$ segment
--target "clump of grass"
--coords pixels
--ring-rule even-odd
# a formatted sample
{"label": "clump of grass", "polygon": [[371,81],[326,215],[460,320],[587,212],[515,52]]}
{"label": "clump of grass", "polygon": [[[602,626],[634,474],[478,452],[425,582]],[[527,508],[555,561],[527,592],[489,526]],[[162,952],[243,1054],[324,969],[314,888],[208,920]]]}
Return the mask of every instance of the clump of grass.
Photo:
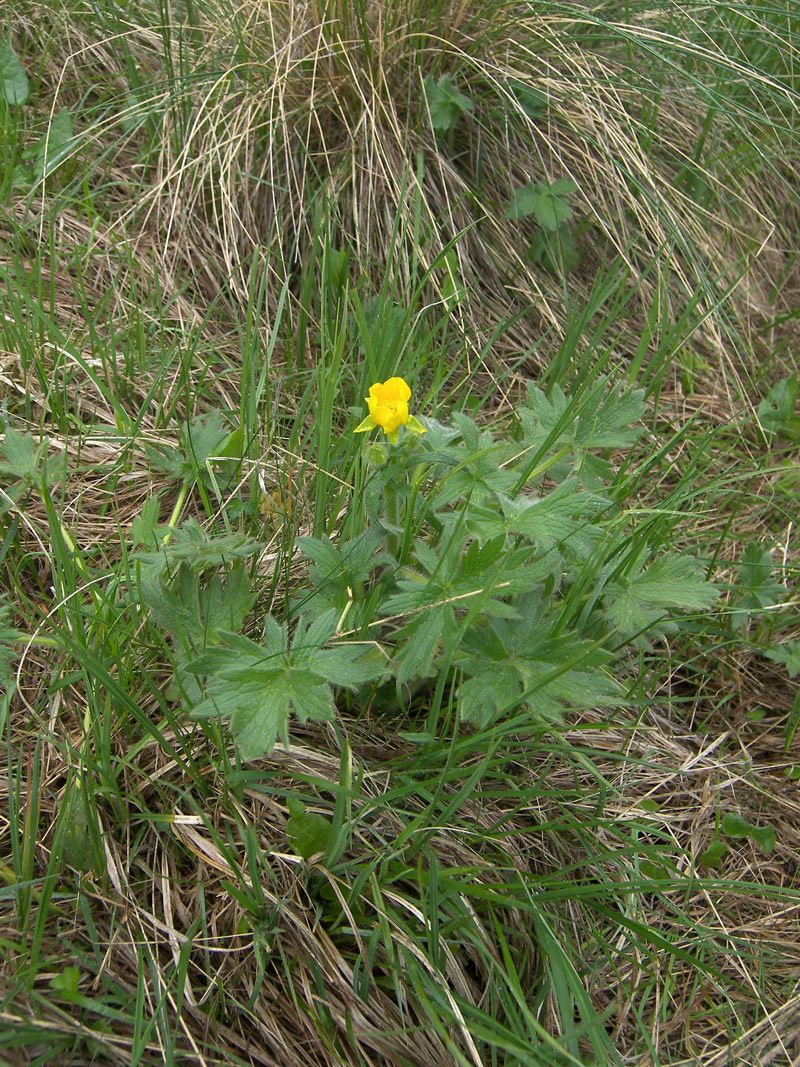
{"label": "clump of grass", "polygon": [[[350,252],[368,291],[401,294],[426,281],[426,302],[442,301],[450,268],[441,259],[451,249],[466,297],[457,310],[467,337],[520,314],[515,347],[544,363],[551,342],[532,343],[543,331],[556,339],[607,263],[618,258],[628,269],[635,318],[665,291],[671,293],[676,318],[682,304],[697,302],[697,328],[715,359],[732,348],[744,360],[748,344],[736,333],[755,311],[744,291],[719,310],[763,249],[792,188],[780,179],[777,145],[797,120],[791,85],[792,39],[776,53],[773,9],[755,16],[749,47],[730,55],[731,25],[717,12],[710,29],[673,11],[582,12],[565,5],[365,3],[334,6],[262,3],[237,8],[204,0],[179,21],[161,15],[131,26],[110,7],[83,29],[86,44],[64,60],[65,81],[90,64],[106,75],[90,132],[105,144],[93,181],[110,192],[114,158],[129,161],[128,207],[121,205],[126,235],[146,226],[166,277],[191,277],[208,302],[222,289],[238,308],[248,304],[253,263],[264,276],[262,314],[270,321],[288,298],[294,357],[306,358],[308,297],[319,285],[325,239]],[[536,227],[504,214],[525,183],[552,183],[564,177],[576,185],[570,203],[579,266],[565,279],[530,255]],[[432,94],[443,78],[467,101],[446,133],[431,111]],[[627,347],[624,330],[615,340],[621,357]],[[118,58],[111,60],[103,39],[114,43]]]}

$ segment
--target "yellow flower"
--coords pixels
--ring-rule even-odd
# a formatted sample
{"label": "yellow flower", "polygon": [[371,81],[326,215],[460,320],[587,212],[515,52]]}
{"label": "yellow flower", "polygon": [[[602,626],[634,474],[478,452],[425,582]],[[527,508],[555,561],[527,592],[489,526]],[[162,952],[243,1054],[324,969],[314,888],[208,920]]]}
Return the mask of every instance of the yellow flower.
{"label": "yellow flower", "polygon": [[370,413],[353,432],[366,432],[376,426],[381,428],[392,444],[396,444],[400,426],[406,426],[407,430],[417,433],[424,433],[425,429],[414,416],[409,413],[408,402],[411,397],[411,389],[401,377],[393,377],[382,383],[374,383],[369,390],[369,396],[365,397]]}

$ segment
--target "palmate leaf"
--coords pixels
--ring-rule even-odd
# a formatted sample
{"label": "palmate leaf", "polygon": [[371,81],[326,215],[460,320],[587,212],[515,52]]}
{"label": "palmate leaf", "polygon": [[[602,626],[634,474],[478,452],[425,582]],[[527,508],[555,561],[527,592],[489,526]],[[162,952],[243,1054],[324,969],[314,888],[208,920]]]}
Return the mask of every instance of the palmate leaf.
{"label": "palmate leaf", "polygon": [[579,405],[577,422],[575,426],[575,441],[578,446],[585,449],[592,448],[604,449],[629,447],[640,437],[643,428],[636,425],[645,413],[644,390],[608,391],[602,385],[582,399]]}
{"label": "palmate leaf", "polygon": [[188,663],[202,650],[219,642],[223,633],[235,633],[240,630],[255,600],[246,568],[241,564],[234,566],[225,579],[216,575],[207,584],[201,584],[199,575],[183,562],[172,579],[168,579],[164,572],[151,568],[141,568],[139,588],[143,603],[149,608],[154,621],[170,634],[175,661],[174,666],[176,678],[185,695],[192,700],[200,699],[201,693],[197,680],[187,669]]}
{"label": "palmate leaf", "polygon": [[445,74],[436,82],[430,74],[424,81],[424,89],[430,115],[431,125],[436,132],[447,133],[455,127],[460,117],[463,113],[472,111],[474,106],[471,100],[458,90],[449,75]]}
{"label": "palmate leaf", "polygon": [[315,593],[303,601],[303,611],[320,612],[333,609],[340,614],[353,596],[353,592],[365,583],[375,569],[390,562],[390,558],[385,551],[380,551],[384,536],[383,531],[375,525],[357,537],[336,544],[326,536],[318,538],[306,537],[296,537],[295,544],[302,554],[313,562],[309,570],[309,579],[314,587]]}
{"label": "palmate leaf", "polygon": [[554,231],[558,230],[562,223],[568,222],[573,217],[573,212],[568,200],[569,195],[577,191],[577,186],[571,179],[563,177],[551,184],[544,184],[539,186],[539,199],[535,209],[535,214],[540,225],[549,230]]}
{"label": "palmate leaf", "polygon": [[3,456],[0,467],[3,474],[21,482],[29,483],[36,479],[42,462],[42,457],[47,454],[49,443],[45,438],[36,446],[31,434],[24,434],[7,425],[0,448]]}
{"label": "palmate leaf", "polygon": [[609,654],[591,642],[578,639],[573,634],[550,639],[544,605],[534,595],[518,601],[519,621],[491,620],[485,629],[472,631],[465,640],[459,665],[469,678],[458,687],[459,705],[463,720],[484,728],[502,711],[509,711],[524,701],[536,714],[545,719],[559,719],[566,708],[602,707],[617,704],[625,698],[625,689],[606,672]]}
{"label": "palmate leaf", "polygon": [[603,601],[603,611],[606,617],[625,639],[634,639],[642,648],[647,646],[646,634],[670,633],[677,629],[677,624],[669,617],[672,611],[704,612],[709,610],[719,595],[718,590],[701,576],[698,562],[690,557],[670,553],[659,557],[645,569],[640,569],[627,578],[611,580],[606,586]]}
{"label": "palmate leaf", "polygon": [[565,482],[542,498],[535,498],[521,494],[515,498],[499,497],[507,530],[528,537],[545,551],[556,545],[568,545],[580,555],[588,554],[602,536],[602,529],[591,524],[591,520],[601,514],[609,505],[609,501],[598,494],[580,492],[576,479]]}
{"label": "palmate leaf", "polygon": [[800,641],[789,641],[781,645],[768,649],[765,653],[766,657],[785,666],[791,678],[795,678],[800,672]]}
{"label": "palmate leaf", "polygon": [[194,417],[182,426],[179,448],[166,447],[161,449],[148,448],[148,455],[152,463],[172,476],[189,482],[206,473],[209,462],[216,459],[216,468],[222,472],[242,455],[243,437],[240,429],[231,430],[221,412],[214,411]]}
{"label": "palmate leaf", "polygon": [[192,673],[206,678],[207,697],[191,709],[195,716],[229,719],[234,737],[243,759],[250,760],[269,752],[279,737],[287,744],[289,719],[292,712],[300,721],[331,719],[334,712],[332,684],[351,688],[387,675],[387,662],[372,644],[340,643],[324,647],[336,627],[336,612],[329,612],[307,623],[301,620],[290,644],[287,628],[268,616],[265,621],[263,645],[234,634],[220,634],[221,644],[198,657],[188,668]]}
{"label": "palmate leaf", "polygon": [[22,433],[7,424],[0,447],[0,478],[2,478],[6,496],[0,499],[0,513],[6,510],[9,505],[7,497],[16,502],[29,488],[41,484],[42,479],[49,485],[62,476],[65,468],[66,460],[66,453],[53,457],[48,456],[50,441],[43,437],[37,444],[30,433]]}
{"label": "palmate leaf", "polygon": [[459,686],[458,692],[459,708],[462,721],[474,725],[479,728],[485,728],[495,719],[501,710],[513,710],[515,703],[519,701],[523,691],[517,671],[513,667],[493,664],[490,668],[473,676]]}
{"label": "palmate leaf", "polygon": [[417,572],[398,581],[399,591],[385,599],[379,611],[385,615],[412,615],[397,635],[394,659],[400,684],[428,673],[435,656],[441,648],[452,652],[459,638],[461,620],[465,613],[478,611],[481,616],[519,621],[519,613],[507,599],[535,588],[558,567],[558,557],[551,553],[532,563],[526,562],[531,550],[526,548],[520,553],[510,550],[505,532],[483,543],[472,542],[465,552],[461,550],[461,541],[454,535],[440,558],[429,550],[417,552],[421,563],[427,558],[429,577]]}
{"label": "palmate leaf", "polygon": [[422,441],[428,460],[432,454],[444,453],[441,458],[449,462],[456,463],[456,453],[443,452],[459,437],[459,431],[455,426],[447,425],[436,419],[421,414],[418,419],[427,431]]}
{"label": "palmate leaf", "polygon": [[330,686],[324,678],[306,669],[292,669],[287,666],[280,670],[263,673],[252,681],[234,684],[217,681],[210,684],[208,698],[192,709],[197,717],[219,717],[230,720],[232,732],[243,759],[250,760],[269,752],[279,737],[288,746],[288,722],[292,709],[301,722],[308,719],[327,720],[333,718],[333,701]]}
{"label": "palmate leaf", "polygon": [[449,449],[458,464],[442,478],[438,492],[433,502],[434,508],[440,509],[468,497],[474,504],[493,497],[498,493],[511,491],[518,477],[510,470],[502,469],[500,465],[508,458],[509,448],[507,444],[496,444],[488,431],[479,434],[474,423],[465,416],[454,415],[453,419],[457,424],[464,440],[464,447],[454,446]]}
{"label": "palmate leaf", "polygon": [[569,203],[568,196],[577,191],[577,185],[569,178],[563,177],[552,183],[541,182],[537,184],[531,182],[517,190],[506,212],[506,218],[517,219],[534,215],[541,226],[551,231],[555,231],[573,217],[573,211]]}
{"label": "palmate leaf", "polygon": [[150,608],[154,620],[164,629],[174,635],[189,638],[196,647],[217,643],[219,632],[237,632],[241,627],[255,599],[245,567],[240,564],[234,567],[225,579],[215,575],[206,586],[201,587],[198,575],[184,562],[179,568],[175,578],[168,582],[162,573],[150,574],[143,571],[140,582],[140,589],[144,603]]}
{"label": "palmate leaf", "polygon": [[636,441],[642,432],[637,424],[646,410],[643,390],[609,391],[603,383],[581,398],[567,415],[570,404],[561,388],[555,384],[549,397],[540,388],[529,386],[526,403],[519,413],[526,440],[530,437],[533,441],[547,436],[561,424],[561,440],[572,440],[578,449],[628,447]]}
{"label": "palmate leaf", "polygon": [[589,489],[601,489],[612,473],[611,465],[596,451],[631,447],[643,430],[638,424],[645,410],[643,390],[613,391],[603,381],[588,394],[584,394],[576,401],[569,401],[559,386],[554,385],[549,396],[536,387],[529,386],[526,403],[518,412],[525,444],[535,450],[548,439],[550,454],[568,449],[572,453],[549,468],[548,474],[559,482],[574,472]]}
{"label": "palmate leaf", "polygon": [[444,634],[452,630],[452,611],[442,605],[419,612],[403,629],[398,636],[398,648],[394,658],[397,668],[397,682],[401,685],[415,677],[427,675]]}
{"label": "palmate leaf", "polygon": [[416,571],[405,568],[401,579],[397,582],[398,590],[383,601],[379,612],[384,615],[399,615],[436,605],[469,609],[473,597],[504,598],[535,588],[541,580],[549,576],[557,563],[556,558],[543,557],[532,563],[526,562],[532,553],[528,547],[518,551],[508,545],[504,529],[500,534],[483,542],[472,541],[464,551],[461,540],[454,534],[440,557],[420,544],[417,548],[417,555],[422,567]]}
{"label": "palmate leaf", "polygon": [[137,553],[133,558],[154,571],[170,571],[181,563],[185,563],[198,572],[227,565],[234,561],[249,558],[262,548],[261,544],[241,533],[233,533],[221,535],[208,535],[196,519],[189,517],[180,528],[160,527],[164,539],[158,551]]}

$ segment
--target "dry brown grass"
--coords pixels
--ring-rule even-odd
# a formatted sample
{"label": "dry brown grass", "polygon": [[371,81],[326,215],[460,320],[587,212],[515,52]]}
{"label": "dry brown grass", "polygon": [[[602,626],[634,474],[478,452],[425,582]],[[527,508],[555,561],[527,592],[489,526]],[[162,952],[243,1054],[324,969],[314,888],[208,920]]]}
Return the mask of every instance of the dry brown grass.
{"label": "dry brown grass", "polygon": [[[45,995],[50,974],[88,949],[103,960],[95,980],[80,987],[88,1000],[111,989],[119,996],[143,989],[150,1016],[165,999],[166,1015],[181,1018],[176,1036],[182,1062],[222,1064],[230,1054],[253,1064],[452,1064],[458,1062],[435,1035],[383,942],[372,958],[369,998],[358,997],[354,964],[364,948],[345,922],[330,936],[320,922],[320,884],[326,881],[347,910],[348,881],[312,864],[308,869],[287,845],[285,805],[274,797],[306,776],[337,785],[340,759],[319,733],[252,766],[254,786],[232,798],[202,736],[164,739],[194,759],[193,785],[187,782],[186,766],[150,742],[128,760],[122,736],[116,746],[131,827],[122,837],[116,813],[97,805],[106,869],[82,873],[79,896],[68,888],[51,908],[41,953],[56,964],[41,971],[36,986]],[[688,883],[631,898],[630,918],[683,947],[685,961],[642,951],[636,934],[619,927],[604,961],[587,933],[601,920],[577,895],[560,916],[560,933],[583,947],[591,978],[588,988],[625,1062],[642,1063],[637,1000],[651,1004],[650,1036],[664,1062],[713,1063],[727,1051],[736,1067],[776,1063],[797,1038],[793,1013],[782,992],[800,977],[797,925],[798,852],[797,791],[787,792],[782,771],[798,759],[797,742],[785,757],[776,726],[748,727],[738,703],[726,704],[732,719],[742,714],[741,726],[706,720],[704,734],[662,715],[645,716],[633,730],[577,722],[573,739],[611,786],[603,827],[596,826],[597,778],[578,774],[572,761],[516,757],[521,786],[547,772],[547,786],[533,809],[512,811],[513,797],[497,802],[476,794],[432,840],[443,877],[470,868],[473,887],[503,888],[511,872],[547,897],[555,869],[566,866],[581,885],[623,879],[635,857],[626,846],[625,826],[649,824],[656,837],[674,840],[676,853],[697,855],[713,840],[718,813],[733,809],[758,822],[767,812],[780,844],[768,857],[746,843],[728,853],[719,884]],[[354,733],[354,763],[365,774],[357,832],[345,857],[345,870],[392,855],[391,843],[405,823],[382,800],[402,773],[396,736],[372,729],[363,747]],[[16,991],[14,923],[6,927],[4,1023],[11,1029],[30,1022],[46,1048],[48,1034],[77,1035],[82,1024],[47,999]],[[368,916],[385,915],[394,952],[420,955],[413,932],[421,902],[413,865],[377,897],[368,886],[358,904],[367,917],[352,924],[370,927]],[[65,787],[64,734],[79,744],[80,728],[61,712],[43,752],[37,866],[48,868],[57,803]],[[456,931],[434,984],[478,1005],[491,975],[464,928]],[[519,945],[523,989],[536,975],[538,955],[525,914],[500,910],[508,938]],[[96,1036],[102,1062],[130,1062],[133,1034],[118,1022]],[[564,822],[563,795],[572,796],[574,827],[585,821],[581,845],[570,832],[542,834],[543,824]],[[265,918],[258,928],[230,889],[250,893],[257,879]],[[315,1002],[326,1007],[332,1044],[322,1039]],[[722,977],[728,985],[724,1000],[737,1017],[726,1025],[719,1014]],[[492,933],[476,900],[475,929],[490,942]],[[183,985],[176,988],[175,968],[184,950],[190,952]],[[164,1052],[154,1033],[145,1060],[156,1063]],[[468,1027],[451,1036],[470,1060]],[[23,752],[31,748],[27,724],[13,739]],[[258,842],[259,866],[253,870],[247,837]],[[704,979],[691,959],[697,952],[709,969]],[[748,1032],[730,1047],[730,1025]],[[646,798],[659,802],[657,815],[641,806]],[[148,812],[145,828],[136,825],[136,811]],[[668,1001],[653,992],[664,986]]]}
{"label": "dry brown grass", "polygon": [[[737,367],[776,316],[775,295],[789,307],[798,272],[791,252],[797,227],[785,213],[785,187],[763,167],[757,179],[723,152],[706,165],[695,158],[704,118],[703,103],[687,107],[689,88],[676,68],[658,88],[641,69],[631,76],[631,58],[670,42],[656,17],[627,27],[616,43],[613,22],[601,40],[573,9],[458,4],[412,5],[389,2],[366,5],[367,39],[349,5],[329,10],[314,4],[257,2],[231,8],[211,2],[199,6],[197,30],[115,21],[103,26],[32,3],[15,28],[20,39],[69,26],[69,37],[47,51],[46,74],[54,109],[75,102],[90,77],[112,86],[125,84],[125,49],[145,72],[146,100],[119,99],[110,114],[96,120],[92,182],[108,206],[109,228],[93,226],[90,245],[132,248],[156,271],[166,293],[190,279],[195,315],[220,298],[247,306],[253,262],[267,273],[263,329],[268,332],[287,282],[293,323],[299,314],[297,284],[306,271],[319,278],[322,231],[337,246],[349,247],[370,285],[379,289],[389,273],[395,293],[409,292],[452,241],[471,299],[462,311],[465,342],[477,349],[496,324],[523,312],[517,328],[506,331],[503,345],[520,354],[534,348],[539,365],[610,261],[617,258],[629,273],[630,315],[615,339],[618,359],[635,353],[643,317],[653,300],[666,301],[662,322],[676,319],[701,287],[694,340],[715,362]],[[567,175],[579,184],[573,207],[580,231],[581,265],[568,279],[569,301],[565,306],[562,282],[531,264],[526,252],[532,226],[502,217],[514,190],[529,180],[552,180]],[[428,122],[422,78],[444,72],[471,90],[476,111],[459,125],[452,148],[435,139]],[[742,62],[707,43],[705,49],[677,41],[703,75],[744,79]],[[550,105],[533,120],[517,104],[508,86],[512,78],[531,81]],[[121,133],[120,112],[135,121],[158,115],[162,132],[153,144],[140,128]],[[735,344],[717,312],[719,296],[730,285],[726,316],[744,336]],[[737,113],[718,115],[717,139],[737,136]],[[764,87],[783,100],[784,87],[763,74]],[[433,301],[441,278],[434,270],[427,287]],[[686,173],[705,190],[704,197],[692,194]],[[657,134],[647,125],[657,109]],[[552,336],[538,352],[538,337]]]}

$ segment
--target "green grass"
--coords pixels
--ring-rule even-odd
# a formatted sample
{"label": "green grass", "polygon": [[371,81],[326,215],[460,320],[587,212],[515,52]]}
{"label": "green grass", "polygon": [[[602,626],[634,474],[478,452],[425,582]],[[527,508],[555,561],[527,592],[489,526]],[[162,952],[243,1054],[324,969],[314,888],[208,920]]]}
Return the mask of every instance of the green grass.
{"label": "green grass", "polygon": [[[32,1063],[498,1065],[768,1063],[795,1039],[798,749],[797,420],[762,403],[776,383],[791,397],[797,308],[797,17],[791,3],[594,6],[353,0],[336,4],[32,4],[19,0],[3,32],[28,74],[27,99],[0,98],[0,660],[3,818],[0,822],[0,1061]],[[354,436],[371,384],[403,376],[428,433],[378,455],[381,432]],[[464,96],[449,126],[439,109],[449,85]],[[265,687],[258,716],[245,716],[254,680]]]}

